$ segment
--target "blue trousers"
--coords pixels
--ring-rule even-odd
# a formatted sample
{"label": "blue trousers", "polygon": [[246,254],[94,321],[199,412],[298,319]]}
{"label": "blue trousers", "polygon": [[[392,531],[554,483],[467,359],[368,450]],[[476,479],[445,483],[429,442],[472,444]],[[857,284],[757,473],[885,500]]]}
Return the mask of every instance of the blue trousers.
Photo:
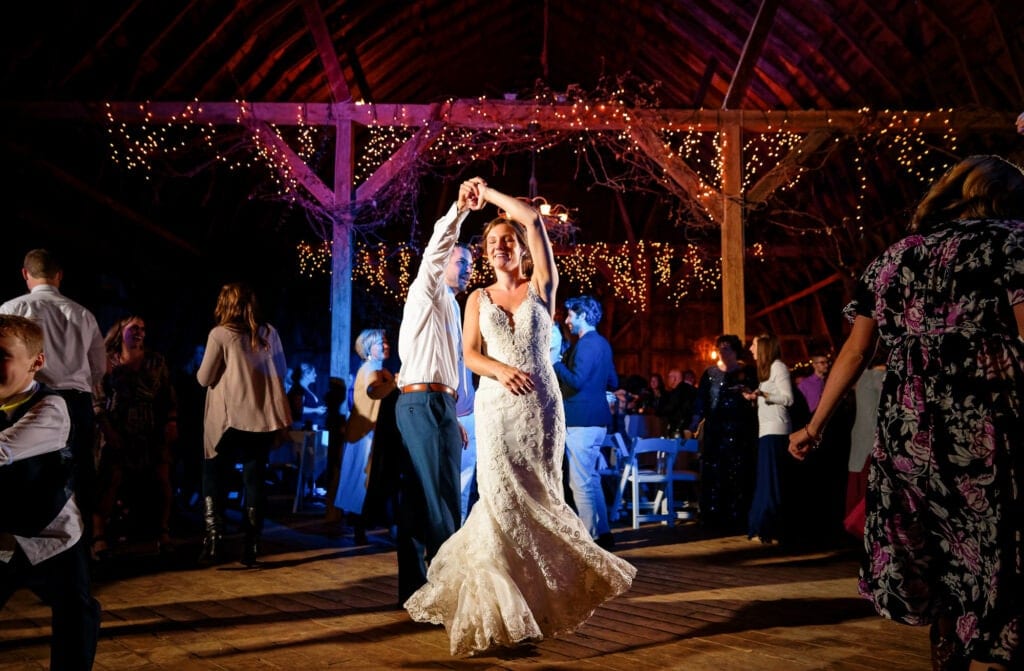
{"label": "blue trousers", "polygon": [[460,482],[462,439],[453,398],[445,393],[425,391],[400,394],[396,407],[396,418],[404,449],[401,477],[397,543],[397,553],[399,577],[399,599],[401,604],[426,582],[426,566],[444,542],[459,527],[461,519]]}

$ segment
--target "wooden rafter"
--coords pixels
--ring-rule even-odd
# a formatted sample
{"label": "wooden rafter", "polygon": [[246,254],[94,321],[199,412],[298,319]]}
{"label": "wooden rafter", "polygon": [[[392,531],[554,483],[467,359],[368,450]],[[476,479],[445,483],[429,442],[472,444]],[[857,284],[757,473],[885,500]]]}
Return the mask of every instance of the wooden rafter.
{"label": "wooden rafter", "polygon": [[963,71],[964,80],[968,83],[971,91],[971,98],[975,105],[981,105],[980,96],[974,80],[974,72],[970,66],[964,53],[960,39],[957,35],[936,12],[930,9],[923,3],[917,3],[916,6],[919,13],[928,15],[952,43]]}
{"label": "wooden rafter", "polygon": [[693,105],[694,109],[703,107],[708,92],[711,86],[713,78],[718,66],[718,60],[712,55],[707,63],[699,86],[694,96]]}
{"label": "wooden rafter", "polygon": [[747,90],[771,28],[780,0],[762,0],[761,4],[745,43],[722,105],[722,109],[732,109],[738,107],[746,94]]}
{"label": "wooden rafter", "polygon": [[118,17],[97,41],[93,47],[61,80],[58,88],[64,88],[77,75],[92,65],[96,59],[96,54],[120,31],[127,20],[143,2],[143,0],[134,0]]}
{"label": "wooden rafter", "polygon": [[[841,34],[845,41],[845,48],[855,51],[858,58],[866,64],[878,79],[879,83],[884,86],[895,99],[900,99],[904,92],[900,86],[896,84],[887,73],[881,58],[883,52],[877,49],[868,48],[862,43],[863,37],[852,33],[849,24],[841,13],[836,10],[834,3],[823,0],[813,0],[814,4],[822,15],[830,18],[833,28]],[[891,32],[888,25],[884,25],[886,32]]]}
{"label": "wooden rafter", "polygon": [[[167,22],[157,36],[151,40],[146,48],[137,58],[140,66],[136,71],[131,83],[132,88],[136,87],[140,78],[154,69],[160,59],[155,55],[164,44],[166,39],[180,26],[187,16],[193,12],[198,4],[197,0],[191,0],[188,4],[180,8],[171,20]],[[196,51],[200,51],[214,40],[214,35],[210,35]],[[157,96],[165,89],[161,86],[158,90]]]}
{"label": "wooden rafter", "polygon": [[351,100],[350,90],[342,72],[333,40],[327,27],[323,13],[317,0],[300,0],[309,30],[312,35],[326,75],[331,96],[333,101],[344,101]]}
{"label": "wooden rafter", "polygon": [[229,27],[242,12],[245,3],[238,3],[219,23],[209,34],[200,46],[192,50],[189,54],[159,88],[155,91],[154,98],[159,98],[166,94],[184,73],[188,72],[195,64],[201,62],[209,46],[217,43],[223,31],[227,31]]}
{"label": "wooden rafter", "polygon": [[[271,72],[285,53],[301,40],[305,39],[306,35],[300,31],[296,31],[283,41],[276,44],[274,48],[265,52],[266,56],[260,65],[251,71],[250,75],[239,85],[239,90],[243,93],[254,90],[263,81],[269,77]],[[241,54],[237,52],[226,67],[231,68],[234,62]]]}
{"label": "wooden rafter", "polygon": [[3,142],[4,147],[48,171],[61,181],[151,234],[163,239],[178,248],[196,256],[200,255],[199,250],[189,242],[171,232],[168,227],[158,224],[127,205],[101,192],[72,174],[49,162],[38,158],[36,154],[28,149],[8,142]]}

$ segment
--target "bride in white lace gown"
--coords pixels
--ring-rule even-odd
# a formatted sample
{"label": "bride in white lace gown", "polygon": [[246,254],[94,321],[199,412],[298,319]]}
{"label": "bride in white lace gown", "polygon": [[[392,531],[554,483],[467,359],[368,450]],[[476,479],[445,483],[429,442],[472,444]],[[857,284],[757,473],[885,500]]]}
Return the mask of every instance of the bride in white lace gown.
{"label": "bride in white lace gown", "polygon": [[[637,570],[632,565],[597,546],[578,516],[564,503],[562,477],[565,431],[563,406],[549,351],[557,273],[542,218],[524,202],[491,189],[477,178],[476,210],[489,202],[506,211],[508,218],[493,220],[484,230],[485,252],[498,278],[494,284],[473,293],[467,301],[464,336],[466,366],[481,376],[475,402],[479,497],[463,527],[447,540],[429,565],[426,584],[403,604],[413,619],[446,626],[452,655],[474,653],[571,632],[585,622],[600,604],[628,590]],[[528,247],[534,271],[528,280],[522,263]]]}

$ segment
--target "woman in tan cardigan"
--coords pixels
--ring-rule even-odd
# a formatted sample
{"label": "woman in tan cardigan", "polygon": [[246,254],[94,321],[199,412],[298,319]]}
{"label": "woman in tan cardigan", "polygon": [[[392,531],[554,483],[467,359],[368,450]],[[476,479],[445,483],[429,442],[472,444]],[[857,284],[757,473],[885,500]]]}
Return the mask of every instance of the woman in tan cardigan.
{"label": "woman in tan cardigan", "polygon": [[225,474],[234,463],[243,463],[244,507],[242,522],[244,533],[243,563],[250,566],[256,563],[266,497],[265,486],[267,457],[276,442],[278,433],[291,425],[291,413],[284,385],[286,362],[280,338],[274,327],[262,320],[256,298],[251,289],[242,283],[230,283],[222,287],[214,313],[218,324],[210,332],[204,357],[197,374],[200,385],[208,388],[205,408],[203,481],[205,536],[201,560],[212,561],[220,558],[220,541],[223,531],[224,490]]}

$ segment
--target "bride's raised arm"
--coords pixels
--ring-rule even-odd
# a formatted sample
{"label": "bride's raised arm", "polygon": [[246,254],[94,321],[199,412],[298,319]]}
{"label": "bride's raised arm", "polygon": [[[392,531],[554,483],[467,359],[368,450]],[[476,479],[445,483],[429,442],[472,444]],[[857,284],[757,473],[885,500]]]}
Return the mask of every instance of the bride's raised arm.
{"label": "bride's raised arm", "polygon": [[532,283],[535,291],[542,299],[553,316],[558,279],[553,250],[541,215],[532,206],[520,199],[503,193],[485,185],[480,185],[480,197],[505,211],[508,217],[522,224],[526,230],[528,247],[533,265]]}

